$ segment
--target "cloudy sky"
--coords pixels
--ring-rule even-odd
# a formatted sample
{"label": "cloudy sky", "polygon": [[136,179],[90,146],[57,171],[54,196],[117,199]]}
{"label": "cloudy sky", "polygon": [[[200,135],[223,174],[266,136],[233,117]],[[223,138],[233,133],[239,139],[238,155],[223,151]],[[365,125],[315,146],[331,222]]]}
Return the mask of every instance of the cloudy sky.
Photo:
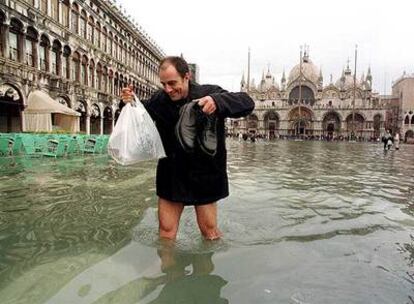
{"label": "cloudy sky", "polygon": [[251,77],[255,79],[256,84],[260,81],[263,71],[267,72],[268,67],[279,82],[284,69],[287,77],[289,72],[299,60],[300,45],[309,44],[311,61],[322,69],[325,85],[329,83],[330,73],[336,82],[349,59],[353,71],[355,46],[358,45],[357,78],[371,66],[374,89],[381,94],[390,94],[392,81],[398,78],[405,70],[408,74],[414,72],[414,2],[402,0],[384,1],[362,0],[332,1],[314,0],[257,1],[235,0],[210,0],[206,1],[182,0],[167,1],[155,0],[117,0],[157,43],[167,55],[179,55],[183,53],[188,62],[198,63],[200,71],[200,82],[218,84],[229,90],[239,90],[242,74],[247,72],[247,55],[249,46],[251,50]]}

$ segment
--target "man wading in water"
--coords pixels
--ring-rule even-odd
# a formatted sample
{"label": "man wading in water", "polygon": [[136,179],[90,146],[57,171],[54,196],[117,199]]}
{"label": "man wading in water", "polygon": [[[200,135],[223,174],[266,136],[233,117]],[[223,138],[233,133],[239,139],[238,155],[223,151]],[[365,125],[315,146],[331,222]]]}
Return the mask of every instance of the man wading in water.
{"label": "man wading in water", "polygon": [[[158,161],[156,180],[156,186],[158,198],[159,236],[164,239],[175,239],[178,231],[180,217],[185,206],[190,205],[194,206],[198,225],[203,236],[208,240],[218,239],[222,235],[217,225],[217,201],[229,195],[227,177],[224,121],[226,117],[236,118],[245,116],[251,113],[254,108],[254,101],[244,92],[230,93],[216,85],[199,85],[190,81],[190,71],[187,63],[183,58],[170,56],[163,59],[159,66],[159,76],[163,89],[157,92],[148,100],[143,102],[146,109],[155,122],[164,146],[167,157]],[[123,88],[121,98],[124,103],[132,100],[132,87]]]}

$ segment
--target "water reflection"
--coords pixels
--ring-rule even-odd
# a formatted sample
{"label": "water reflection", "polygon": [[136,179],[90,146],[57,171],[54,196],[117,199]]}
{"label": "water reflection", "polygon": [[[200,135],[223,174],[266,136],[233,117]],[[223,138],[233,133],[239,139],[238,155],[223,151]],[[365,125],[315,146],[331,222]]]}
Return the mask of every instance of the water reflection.
{"label": "water reflection", "polygon": [[[214,269],[214,265],[212,260],[213,252],[197,254],[172,252],[168,249],[158,251],[161,261],[161,269],[166,275],[166,279],[165,284],[156,299],[150,302],[151,304],[160,303],[190,303],[211,304],[228,303],[228,300],[221,297],[221,290],[228,282],[221,277],[212,273]],[[193,269],[187,270],[188,266]]]}
{"label": "water reflection", "polygon": [[221,288],[228,282],[218,275],[212,273],[214,269],[213,259],[213,252],[201,253],[195,253],[181,252],[177,251],[173,244],[164,243],[157,253],[160,259],[161,269],[161,274],[156,276],[140,277],[127,283],[112,291],[105,294],[92,304],[137,303],[137,301],[142,301],[150,304],[175,303],[190,304],[194,303],[207,304],[219,304],[228,303],[228,300],[221,297]]}

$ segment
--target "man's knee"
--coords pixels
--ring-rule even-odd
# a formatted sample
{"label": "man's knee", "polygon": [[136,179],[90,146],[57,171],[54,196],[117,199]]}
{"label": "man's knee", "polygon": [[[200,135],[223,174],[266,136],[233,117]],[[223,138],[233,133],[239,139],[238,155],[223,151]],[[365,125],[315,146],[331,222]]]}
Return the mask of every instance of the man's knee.
{"label": "man's knee", "polygon": [[173,202],[160,198],[159,201],[158,211],[159,221],[159,228],[160,238],[175,239],[178,229],[180,217],[183,209],[183,204]]}
{"label": "man's knee", "polygon": [[159,223],[159,233],[161,238],[171,239],[175,239],[178,229],[178,223],[174,223],[171,221],[167,221],[160,218]]}
{"label": "man's knee", "polygon": [[215,239],[220,237],[221,233],[217,226],[217,208],[216,203],[209,204],[200,206],[196,206],[197,221],[200,230],[204,237],[208,239]]}

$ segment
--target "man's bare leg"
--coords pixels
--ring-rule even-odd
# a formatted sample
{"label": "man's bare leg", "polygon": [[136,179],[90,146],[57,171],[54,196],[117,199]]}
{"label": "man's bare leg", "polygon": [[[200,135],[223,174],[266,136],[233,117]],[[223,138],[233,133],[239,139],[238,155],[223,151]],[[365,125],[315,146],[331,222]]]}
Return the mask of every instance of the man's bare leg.
{"label": "man's bare leg", "polygon": [[161,198],[159,198],[158,205],[159,229],[159,234],[160,238],[175,240],[178,230],[179,222],[184,206],[182,203],[171,202],[171,201]]}
{"label": "man's bare leg", "polygon": [[206,239],[211,240],[219,239],[222,235],[221,231],[217,228],[217,205],[215,202],[213,203],[197,206],[195,208],[197,218],[197,222],[200,230],[202,234]]}

